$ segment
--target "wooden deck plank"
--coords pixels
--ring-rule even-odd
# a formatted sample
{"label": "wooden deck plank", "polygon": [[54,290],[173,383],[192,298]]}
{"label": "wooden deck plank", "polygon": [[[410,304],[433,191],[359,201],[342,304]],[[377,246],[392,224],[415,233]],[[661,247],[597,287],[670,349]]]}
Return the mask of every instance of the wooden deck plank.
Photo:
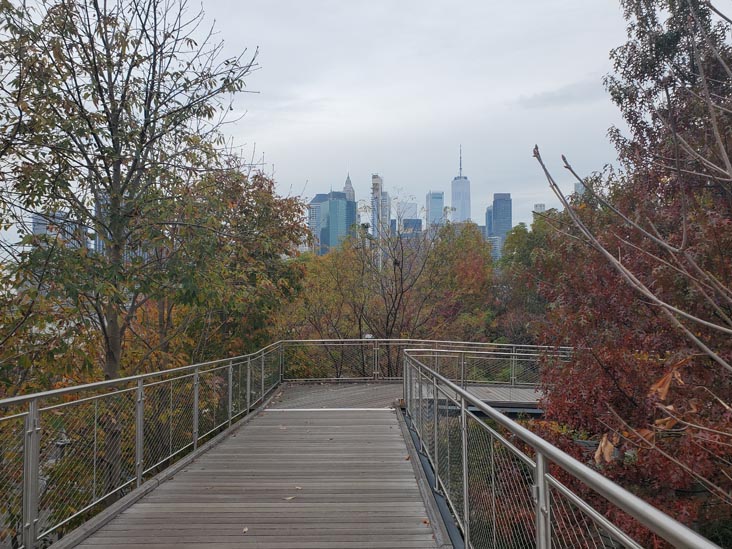
{"label": "wooden deck plank", "polygon": [[157,549],[196,547],[283,549],[376,548],[423,549],[436,547],[433,532],[394,410],[368,410],[304,412],[289,410],[264,412],[117,517],[78,546],[89,549],[143,547]]}

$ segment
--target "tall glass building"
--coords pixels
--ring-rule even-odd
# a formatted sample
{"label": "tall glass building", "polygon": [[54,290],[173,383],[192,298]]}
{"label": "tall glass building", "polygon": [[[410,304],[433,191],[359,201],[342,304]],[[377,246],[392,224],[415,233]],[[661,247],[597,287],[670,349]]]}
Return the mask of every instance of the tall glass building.
{"label": "tall glass building", "polygon": [[505,241],[506,234],[512,229],[512,202],[510,193],[494,193],[492,212],[492,234],[501,238],[501,242]]}
{"label": "tall glass building", "polygon": [[452,202],[451,206],[453,211],[452,217],[452,221],[456,223],[465,222],[471,220],[470,182],[468,178],[462,174],[462,154],[460,148],[460,158],[459,175],[452,180],[451,194]]}
{"label": "tall glass building", "polygon": [[431,191],[426,194],[426,222],[428,227],[430,227],[443,224],[445,220],[444,207],[444,192],[440,191],[435,192]]}

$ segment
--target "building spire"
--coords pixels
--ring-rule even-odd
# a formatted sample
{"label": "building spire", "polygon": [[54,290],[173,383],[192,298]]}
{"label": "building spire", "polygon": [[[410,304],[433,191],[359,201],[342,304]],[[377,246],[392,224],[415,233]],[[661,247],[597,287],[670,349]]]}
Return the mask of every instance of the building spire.
{"label": "building spire", "polygon": [[459,177],[462,178],[462,147],[460,144],[459,163]]}

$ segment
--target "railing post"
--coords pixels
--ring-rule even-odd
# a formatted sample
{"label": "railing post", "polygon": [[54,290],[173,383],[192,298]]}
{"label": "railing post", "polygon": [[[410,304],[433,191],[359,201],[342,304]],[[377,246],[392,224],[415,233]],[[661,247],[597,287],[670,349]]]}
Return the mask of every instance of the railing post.
{"label": "railing post", "polygon": [[407,412],[410,416],[410,422],[414,420],[411,408],[411,396],[412,392],[411,381],[411,364],[405,355],[404,386],[404,391],[405,407]]}
{"label": "railing post", "polygon": [[143,379],[138,379],[136,391],[135,432],[135,444],[136,486],[139,488],[142,483],[144,464],[144,388]]}
{"label": "railing post", "polygon": [[439,431],[438,427],[439,423],[439,410],[438,387],[436,376],[433,380],[433,391],[434,395],[433,404],[433,424],[434,428],[433,432],[434,448],[434,466],[435,476],[434,474],[435,481],[434,490],[439,491],[439,442],[438,437]]}
{"label": "railing post", "polygon": [[404,354],[403,367],[402,374],[403,394],[403,398],[405,409],[408,409],[407,404],[407,357],[405,352]]}
{"label": "railing post", "polygon": [[280,341],[279,345],[278,346],[279,360],[280,370],[280,382],[284,382],[284,374],[285,370],[284,365],[284,343]]}
{"label": "railing post", "polygon": [[233,360],[230,360],[227,370],[228,378],[228,407],[228,424],[229,428],[232,424],[233,412]]}
{"label": "railing post", "polygon": [[25,549],[34,549],[37,538],[38,504],[39,494],[40,439],[40,422],[37,399],[33,399],[29,403],[28,413],[25,419],[24,432],[24,459],[23,494],[23,530],[22,537]]}
{"label": "railing post", "polygon": [[194,392],[193,397],[193,445],[194,451],[198,446],[199,417],[199,369],[197,366],[194,370],[194,379],[193,388]]}
{"label": "railing post", "polygon": [[492,547],[497,547],[497,530],[496,491],[495,460],[495,444],[493,435],[489,435],[490,445],[491,473],[491,507],[492,521],[491,525],[492,539]]}
{"label": "railing post", "polygon": [[417,410],[415,414],[417,429],[417,431],[420,444],[419,449],[420,453],[424,451],[424,443],[423,441],[424,435],[422,427],[423,425],[422,418],[423,420],[422,407],[422,387],[423,383],[422,380],[421,365],[417,372],[418,396],[418,403]]}
{"label": "railing post", "polygon": [[460,352],[460,373],[461,383],[460,385],[464,390],[466,385],[465,378],[465,354],[464,352]]}
{"label": "railing post", "polygon": [[375,380],[378,379],[379,373],[379,349],[378,340],[374,340],[373,343],[373,377]]}
{"label": "railing post", "polygon": [[247,361],[247,376],[246,385],[247,397],[246,401],[247,405],[247,415],[251,409],[251,356],[248,356]]}
{"label": "railing post", "polygon": [[512,345],[511,356],[511,385],[514,386],[516,385],[516,347]]}
{"label": "railing post", "polygon": [[463,485],[463,524],[465,547],[470,549],[470,517],[469,494],[469,481],[468,458],[468,446],[467,442],[468,432],[465,397],[461,397],[461,423],[462,463]]}
{"label": "railing post", "polygon": [[263,351],[261,354],[261,377],[260,375],[261,383],[261,402],[264,402],[265,390],[265,355]]}
{"label": "railing post", "polygon": [[537,544],[536,542],[537,549],[550,549],[551,545],[550,512],[548,487],[546,479],[547,469],[546,457],[541,453],[537,451],[536,456],[535,481],[534,491],[536,520]]}

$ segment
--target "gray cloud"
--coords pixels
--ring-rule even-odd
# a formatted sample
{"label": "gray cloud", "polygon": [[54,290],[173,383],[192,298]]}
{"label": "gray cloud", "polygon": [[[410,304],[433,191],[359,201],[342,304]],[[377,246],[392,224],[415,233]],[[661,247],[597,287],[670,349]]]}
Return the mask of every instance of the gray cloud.
{"label": "gray cloud", "polygon": [[538,109],[562,107],[575,107],[581,104],[605,101],[607,98],[607,92],[605,91],[601,81],[601,77],[597,76],[568,84],[557,89],[545,91],[526,96],[521,96],[517,102],[521,107],[531,109]]}

